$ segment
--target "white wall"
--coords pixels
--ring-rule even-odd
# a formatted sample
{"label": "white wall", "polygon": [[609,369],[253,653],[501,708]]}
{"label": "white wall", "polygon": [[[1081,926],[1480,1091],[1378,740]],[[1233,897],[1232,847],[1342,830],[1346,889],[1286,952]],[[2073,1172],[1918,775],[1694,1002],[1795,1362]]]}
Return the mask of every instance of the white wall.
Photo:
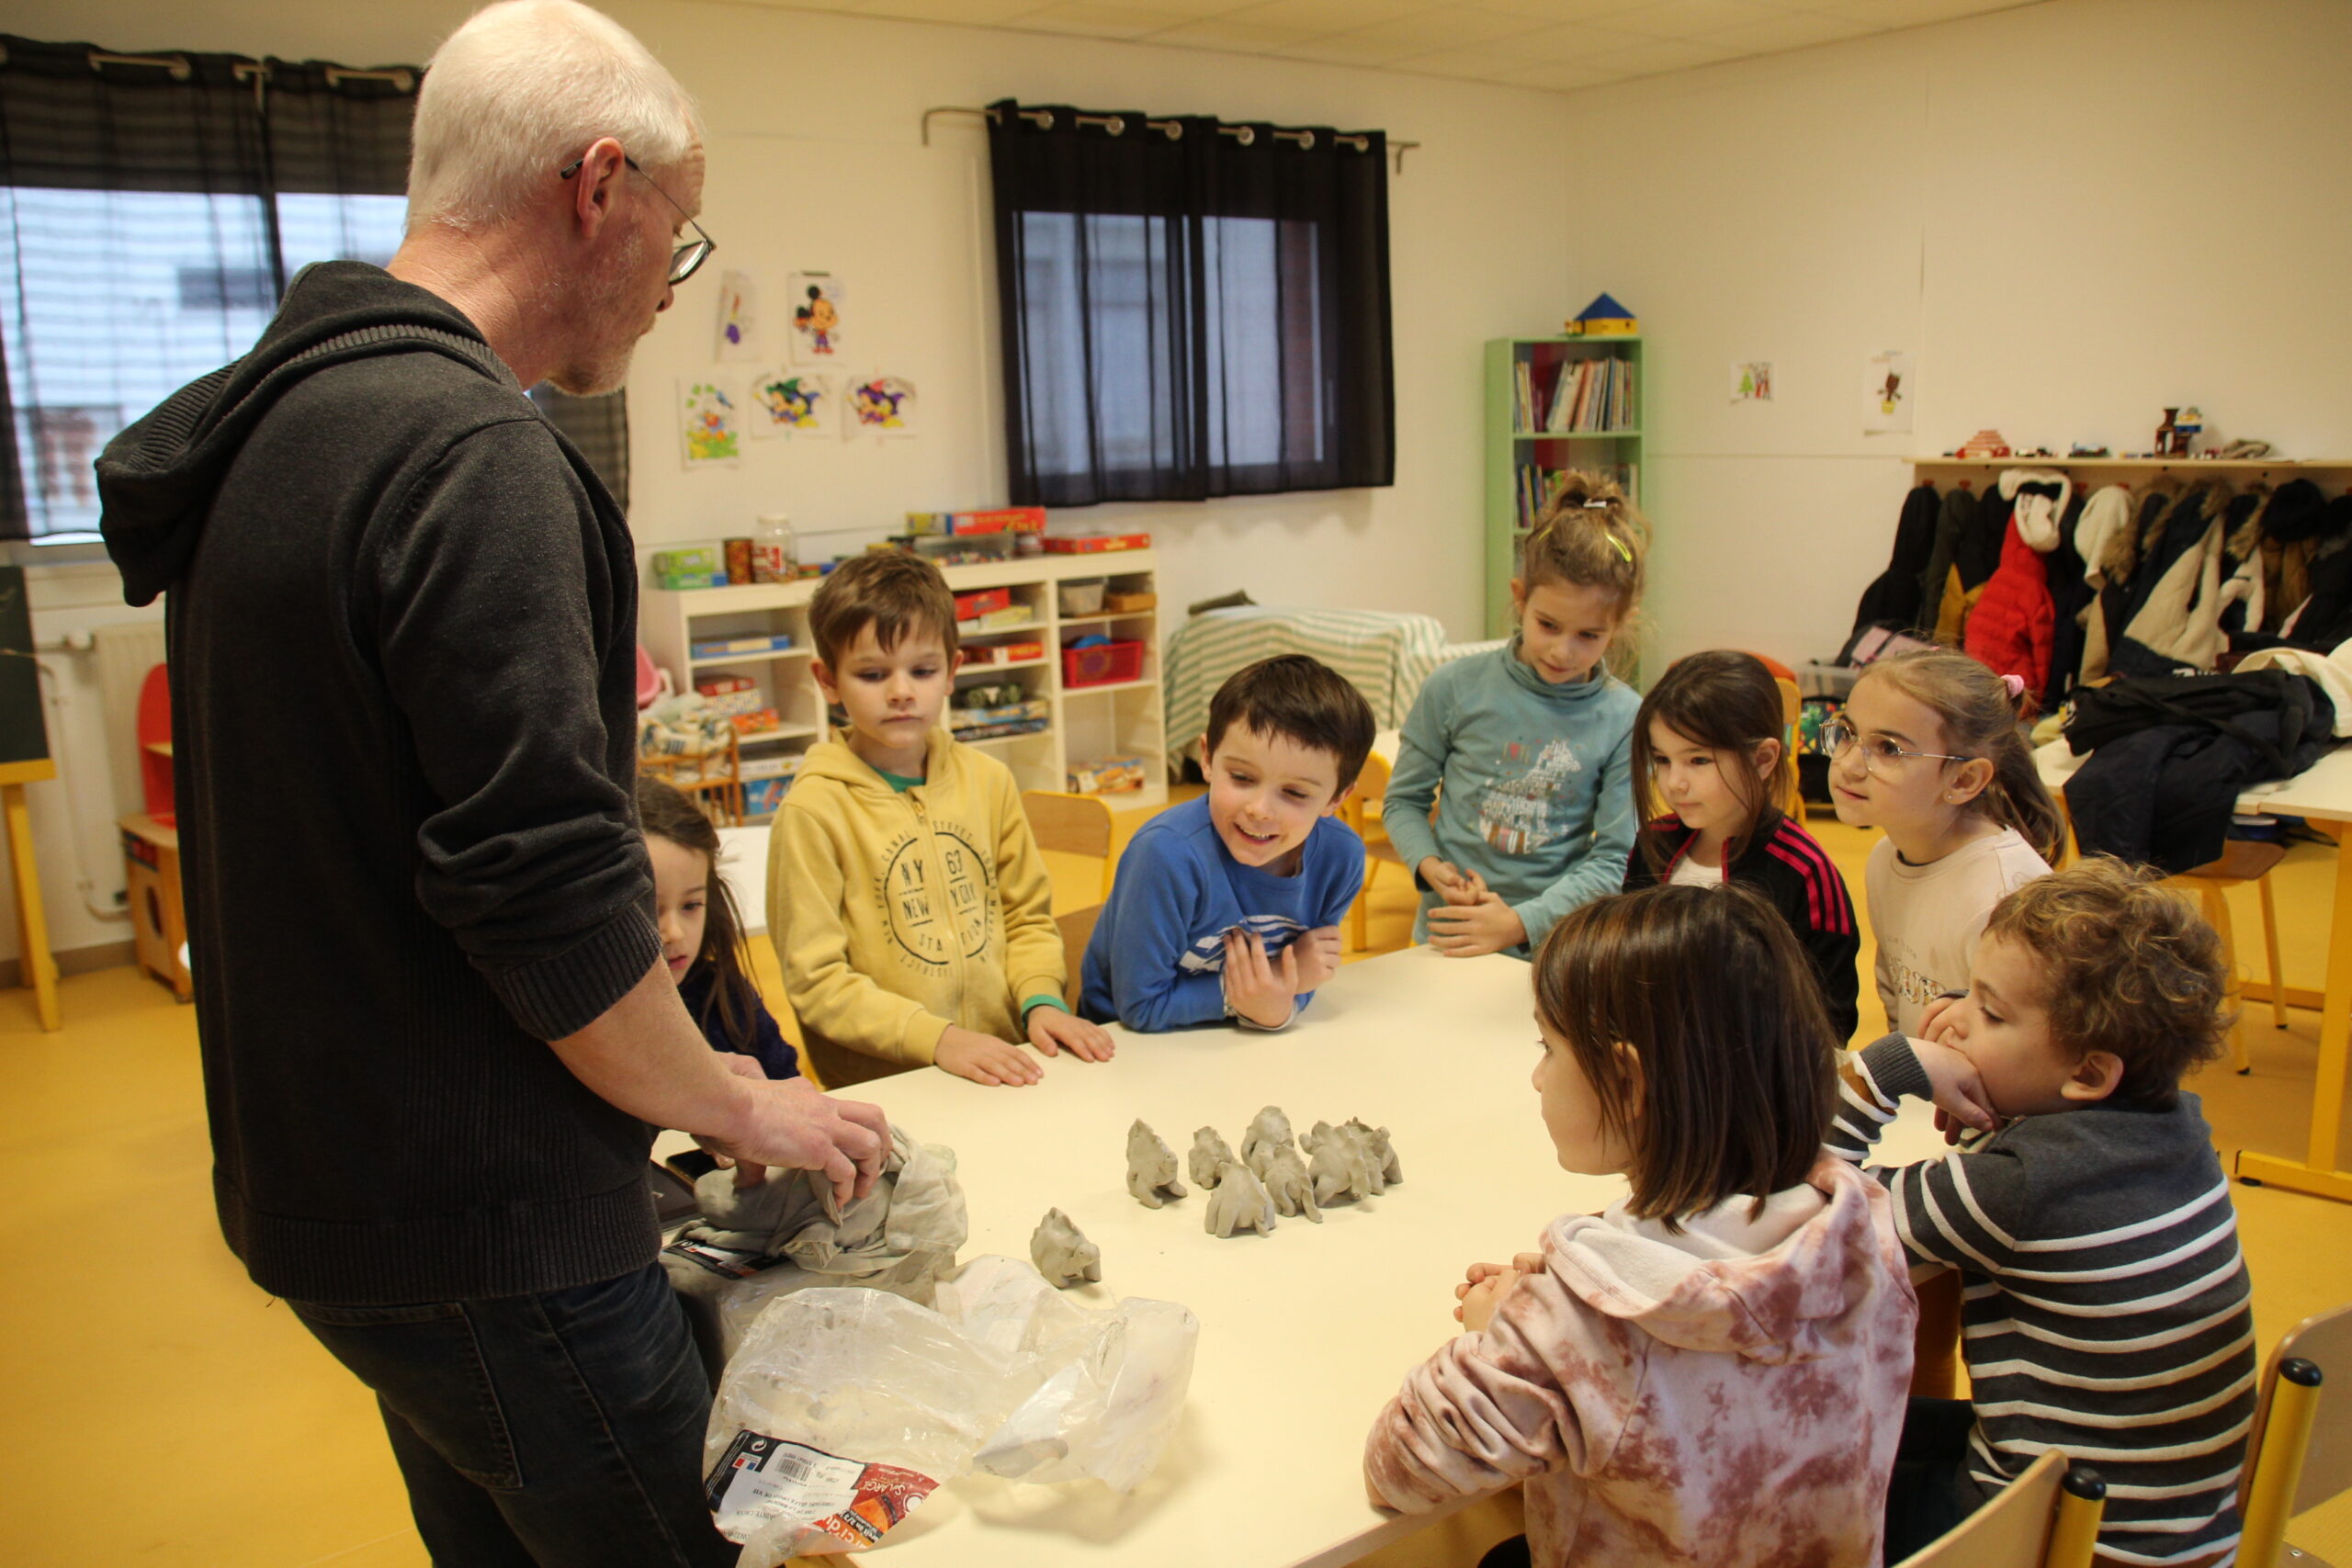
{"label": "white wall", "polygon": [[[758,512],[788,510],[814,548],[853,548],[893,527],[907,510],[1001,504],[1005,495],[985,135],[970,118],[936,121],[931,149],[918,141],[922,109],[999,98],[1383,130],[1422,143],[1390,184],[1398,429],[1397,480],[1394,488],[1182,505],[1080,509],[1058,515],[1069,526],[1152,530],[1172,604],[1246,586],[1260,602],[1418,610],[1440,615],[1456,637],[1480,635],[1480,344],[1488,337],[1545,332],[1572,306],[1561,288],[1568,231],[1555,173],[1566,100],[1545,93],[1204,52],[682,0],[611,0],[605,7],[653,47],[701,102],[711,138],[704,223],[721,246],[712,265],[752,269],[773,333],[789,270],[831,269],[849,280],[858,334],[853,369],[893,370],[919,384],[929,428],[913,442],[751,443],[738,469],[684,472],[670,407],[677,377],[711,370],[717,272],[689,283],[673,312],[640,347],[633,378],[633,527],[647,546],[746,533]],[[187,48],[371,63],[418,61],[473,7],[458,0],[304,6],[258,0],[13,0],[8,30],[130,51]],[[65,779],[30,790],[56,947],[123,940],[129,931],[74,908],[74,882],[121,874],[85,849],[77,863],[64,792],[104,764],[102,750],[67,742],[59,753]],[[40,610],[38,632],[52,638],[83,613]],[[13,922],[1,911],[0,954],[13,950]]]}
{"label": "white wall", "polygon": [[[2335,0],[2057,0],[2015,11],[1573,96],[1568,144],[1606,176],[1578,181],[1570,219],[1574,278],[1614,292],[1643,316],[1650,366],[1646,491],[1659,533],[1651,614],[1665,654],[1707,646],[1747,646],[1791,660],[1836,651],[1860,589],[1885,566],[1912,452],[1944,452],[1988,424],[2021,447],[2086,443],[2144,451],[2165,405],[2199,404],[2211,436],[2257,435],[2294,457],[2352,457],[2352,102],[2341,69],[2352,54],[2352,7]],[[1860,417],[1864,359],[1890,347],[1917,355],[1916,434],[1863,436]],[[1777,400],[1733,406],[1726,391],[1731,361],[1774,361]]]}

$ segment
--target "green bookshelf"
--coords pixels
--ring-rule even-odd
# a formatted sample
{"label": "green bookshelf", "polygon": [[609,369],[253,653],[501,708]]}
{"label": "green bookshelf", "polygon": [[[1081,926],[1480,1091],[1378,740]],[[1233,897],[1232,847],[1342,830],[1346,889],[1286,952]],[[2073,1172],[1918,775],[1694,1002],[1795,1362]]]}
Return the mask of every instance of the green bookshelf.
{"label": "green bookshelf", "polygon": [[1576,467],[1614,473],[1638,505],[1641,500],[1642,410],[1647,389],[1640,335],[1495,339],[1486,344],[1486,539],[1487,636],[1507,636],[1510,628],[1510,588],[1517,546],[1534,507],[1541,505],[1548,478]]}

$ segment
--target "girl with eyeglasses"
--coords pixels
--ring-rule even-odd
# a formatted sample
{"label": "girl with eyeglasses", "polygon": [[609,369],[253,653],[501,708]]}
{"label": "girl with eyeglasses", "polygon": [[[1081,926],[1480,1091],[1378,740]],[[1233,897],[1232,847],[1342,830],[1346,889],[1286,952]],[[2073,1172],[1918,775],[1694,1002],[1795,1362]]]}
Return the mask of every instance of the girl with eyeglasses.
{"label": "girl with eyeglasses", "polygon": [[2017,719],[2023,682],[1996,674],[1964,653],[1919,649],[1873,663],[1859,680],[1839,718],[1822,731],[1832,755],[1830,780],[1837,815],[1849,825],[1883,829],[1886,838],[1872,848],[1865,871],[1866,901],[1877,949],[1875,976],[1890,1028],[1924,1037],[1939,1000],[1968,990],[1972,955],[1995,905],[2015,887],[2048,873],[2062,851],[2065,829],[2057,806],[2041,783]]}

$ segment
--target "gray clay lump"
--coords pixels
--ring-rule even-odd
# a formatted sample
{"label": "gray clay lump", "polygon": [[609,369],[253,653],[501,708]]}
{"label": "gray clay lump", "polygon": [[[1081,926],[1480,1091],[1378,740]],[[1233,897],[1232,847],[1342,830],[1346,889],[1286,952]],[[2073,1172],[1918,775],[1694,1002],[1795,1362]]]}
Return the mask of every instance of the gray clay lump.
{"label": "gray clay lump", "polygon": [[1178,1161],[1172,1151],[1140,1118],[1132,1124],[1127,1139],[1127,1190],[1147,1208],[1161,1208],[1166,1197],[1182,1199],[1190,1191],[1179,1179]]}
{"label": "gray clay lump", "polygon": [[1102,1279],[1099,1247],[1090,1241],[1060,1209],[1050,1208],[1030,1239],[1031,1257],[1040,1274],[1057,1288]]}
{"label": "gray clay lump", "polygon": [[1261,1235],[1270,1234],[1276,1223],[1276,1208],[1265,1186],[1249,1168],[1238,1161],[1229,1161],[1220,1169],[1218,1184],[1210,1198],[1205,1219],[1205,1229],[1213,1236],[1228,1237],[1245,1227]]}
{"label": "gray clay lump", "polygon": [[1214,1127],[1204,1126],[1197,1130],[1188,1158],[1188,1170],[1193,1184],[1206,1190],[1216,1187],[1220,1165],[1236,1159],[1235,1154]]}

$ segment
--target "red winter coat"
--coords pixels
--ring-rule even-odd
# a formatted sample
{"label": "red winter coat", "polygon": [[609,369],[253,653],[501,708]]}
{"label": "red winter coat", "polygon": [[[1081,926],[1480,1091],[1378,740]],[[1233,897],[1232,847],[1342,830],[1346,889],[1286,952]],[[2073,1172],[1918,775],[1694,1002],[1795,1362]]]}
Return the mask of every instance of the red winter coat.
{"label": "red winter coat", "polygon": [[2013,520],[2006,530],[1999,566],[1985,585],[1965,627],[1964,649],[1997,674],[2017,674],[2024,681],[2027,694],[2038,703],[2049,679],[2053,636],[2054,610],[2049,588],[2045,557],[2026,544]]}

